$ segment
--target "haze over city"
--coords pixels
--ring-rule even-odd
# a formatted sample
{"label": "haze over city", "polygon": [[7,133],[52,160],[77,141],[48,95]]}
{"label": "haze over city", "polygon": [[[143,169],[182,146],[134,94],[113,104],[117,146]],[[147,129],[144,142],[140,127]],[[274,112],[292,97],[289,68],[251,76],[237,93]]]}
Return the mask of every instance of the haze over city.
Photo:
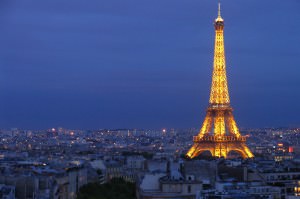
{"label": "haze over city", "polygon": [[[92,0],[88,2],[76,0],[71,2],[64,0],[41,1],[35,0],[27,1],[1,0],[0,6],[0,128],[14,127],[35,129],[62,126],[70,128],[177,128],[200,127],[208,102],[213,58],[214,34],[213,20],[216,16],[216,1],[206,0],[198,1],[194,0],[186,1],[178,0],[126,1],[120,0],[100,1]],[[296,0],[272,1],[245,0],[245,1],[223,1],[222,5],[225,22],[225,40],[229,89],[231,101],[238,124],[242,127],[300,126],[298,115],[300,95],[298,89],[300,72],[298,59],[300,51],[300,29],[299,25],[300,15],[300,2]]]}

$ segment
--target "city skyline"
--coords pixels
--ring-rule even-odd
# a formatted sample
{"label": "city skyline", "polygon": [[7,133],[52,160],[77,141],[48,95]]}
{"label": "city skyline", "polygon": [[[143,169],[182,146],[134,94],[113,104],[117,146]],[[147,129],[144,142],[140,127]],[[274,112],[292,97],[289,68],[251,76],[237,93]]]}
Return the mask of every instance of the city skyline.
{"label": "city skyline", "polygon": [[[213,59],[214,28],[212,23],[215,18],[217,1],[193,1],[185,2],[174,0],[144,2],[130,1],[126,2],[118,0],[103,2],[93,1],[87,5],[79,1],[62,1],[40,2],[34,0],[27,2],[6,1],[0,2],[0,24],[3,28],[0,32],[0,99],[0,127],[47,128],[54,126],[66,126],[72,128],[165,128],[200,127],[208,101]],[[300,72],[296,57],[300,53],[299,40],[300,29],[297,25],[300,18],[300,3],[296,1],[248,1],[222,2],[226,27],[225,36],[229,90],[236,117],[240,127],[300,126],[297,114],[300,109],[297,105],[300,95],[297,91]]]}

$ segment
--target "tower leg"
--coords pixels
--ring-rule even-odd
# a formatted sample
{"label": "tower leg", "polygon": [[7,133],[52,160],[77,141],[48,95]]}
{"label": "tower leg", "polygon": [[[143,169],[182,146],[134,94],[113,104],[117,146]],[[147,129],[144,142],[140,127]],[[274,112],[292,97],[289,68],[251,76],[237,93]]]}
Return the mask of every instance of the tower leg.
{"label": "tower leg", "polygon": [[190,149],[187,153],[186,156],[190,158],[194,158],[206,151],[209,151],[212,155],[214,157],[222,158],[227,158],[229,153],[232,151],[236,151],[240,154],[242,158],[253,158],[254,156],[250,150],[244,142],[233,141],[229,142],[208,142],[202,141],[204,142],[195,143]]}
{"label": "tower leg", "polygon": [[212,127],[213,113],[210,111],[209,110],[206,114],[205,118],[199,133],[198,136],[199,137],[201,138],[206,134],[210,132]]}

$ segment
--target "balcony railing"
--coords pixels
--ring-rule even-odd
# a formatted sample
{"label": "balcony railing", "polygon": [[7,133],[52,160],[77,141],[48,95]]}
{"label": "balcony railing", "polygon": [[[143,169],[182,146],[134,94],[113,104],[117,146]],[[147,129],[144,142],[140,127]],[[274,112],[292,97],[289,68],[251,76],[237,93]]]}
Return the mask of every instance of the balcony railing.
{"label": "balcony railing", "polygon": [[202,137],[196,136],[193,137],[193,141],[196,142],[206,141],[219,142],[225,142],[236,141],[240,141],[244,142],[246,141],[246,137],[244,136],[237,137],[233,136],[216,136],[206,135]]}

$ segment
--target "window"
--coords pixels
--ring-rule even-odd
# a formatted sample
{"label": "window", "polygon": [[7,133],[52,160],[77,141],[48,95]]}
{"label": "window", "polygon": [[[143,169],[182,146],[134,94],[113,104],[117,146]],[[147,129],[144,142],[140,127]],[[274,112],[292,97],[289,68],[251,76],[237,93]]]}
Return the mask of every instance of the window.
{"label": "window", "polygon": [[188,193],[191,193],[191,185],[188,185]]}

